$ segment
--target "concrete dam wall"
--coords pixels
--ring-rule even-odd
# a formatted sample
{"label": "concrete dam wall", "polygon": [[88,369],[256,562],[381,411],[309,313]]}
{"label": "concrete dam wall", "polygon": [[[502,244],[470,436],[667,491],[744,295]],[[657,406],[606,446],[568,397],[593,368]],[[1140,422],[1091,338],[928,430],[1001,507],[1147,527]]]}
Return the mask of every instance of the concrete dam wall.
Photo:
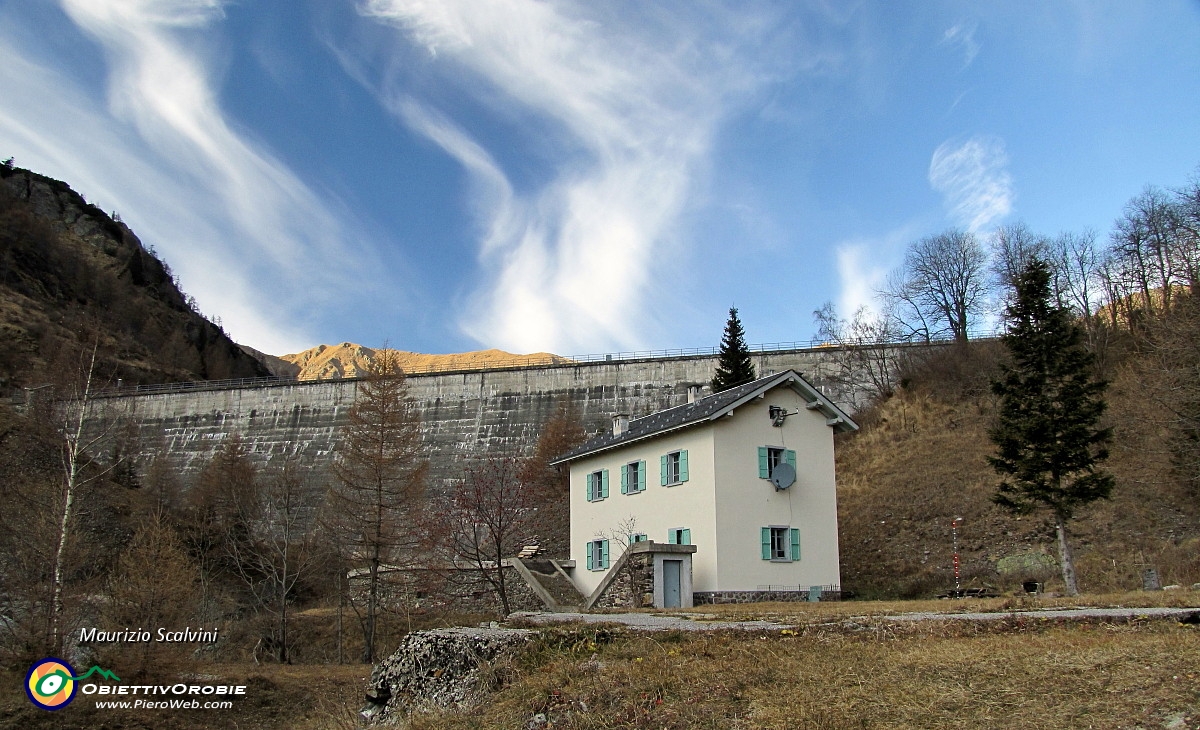
{"label": "concrete dam wall", "polygon": [[[589,434],[611,427],[611,416],[621,412],[636,417],[687,402],[689,386],[703,386],[705,395],[717,363],[714,355],[692,355],[486,370],[412,374],[407,381],[422,418],[423,436],[430,461],[430,488],[443,490],[457,478],[464,460],[492,452],[527,453],[536,442],[542,424],[554,414],[561,403],[572,403]],[[358,380],[276,383],[237,388],[222,388],[201,383],[176,391],[142,394],[113,394],[101,400],[109,413],[131,419],[142,459],[160,452],[184,475],[195,474],[231,435],[238,433],[255,459],[264,464],[295,458],[319,480],[333,456],[341,426],[357,392]],[[760,376],[793,368],[851,413],[861,396],[861,388],[845,378],[838,347],[762,351],[752,355]]]}

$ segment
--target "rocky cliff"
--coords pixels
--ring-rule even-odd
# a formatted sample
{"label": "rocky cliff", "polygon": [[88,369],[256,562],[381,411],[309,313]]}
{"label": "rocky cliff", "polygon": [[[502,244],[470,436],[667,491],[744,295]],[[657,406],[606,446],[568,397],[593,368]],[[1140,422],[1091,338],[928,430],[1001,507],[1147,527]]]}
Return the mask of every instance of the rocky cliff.
{"label": "rocky cliff", "polygon": [[[347,342],[336,345],[320,345],[298,353],[283,355],[276,359],[283,361],[282,366],[275,366],[271,369],[281,376],[291,374],[301,380],[316,380],[358,377],[364,375],[376,356],[378,350]],[[424,354],[399,350],[400,365],[407,372],[416,373],[564,364],[571,362],[568,358],[543,352],[520,355],[496,349],[448,354]]]}
{"label": "rocky cliff", "polygon": [[134,384],[269,376],[269,370],[241,349],[216,325],[205,319],[179,289],[168,267],[145,248],[129,228],[90,203],[64,183],[5,163],[0,170],[0,387],[33,387],[55,380],[58,373],[75,369],[79,353],[97,343],[102,377]]}

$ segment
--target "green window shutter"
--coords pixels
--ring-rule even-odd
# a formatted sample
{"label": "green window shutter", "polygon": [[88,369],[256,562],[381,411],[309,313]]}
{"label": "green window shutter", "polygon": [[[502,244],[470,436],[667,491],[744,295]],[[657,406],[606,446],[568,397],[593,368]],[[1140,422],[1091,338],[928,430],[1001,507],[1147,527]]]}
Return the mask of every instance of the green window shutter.
{"label": "green window shutter", "polygon": [[621,475],[621,494],[628,494],[630,486],[628,483],[628,476],[629,470],[625,467],[621,467],[620,471]]}
{"label": "green window shutter", "polygon": [[593,553],[594,543],[588,542],[586,548],[586,566],[588,570],[594,570],[594,557]]}
{"label": "green window shutter", "polygon": [[770,478],[769,477],[768,452],[767,447],[758,447],[759,478],[764,479]]}
{"label": "green window shutter", "polygon": [[680,450],[680,482],[687,482],[689,477],[688,466],[688,454],[687,450]]}
{"label": "green window shutter", "polygon": [[637,535],[635,534],[630,534],[628,537],[628,541],[631,546],[637,542]]}
{"label": "green window shutter", "polygon": [[669,529],[667,539],[667,544],[676,544],[677,531],[674,529]]}
{"label": "green window shutter", "polygon": [[644,460],[638,461],[638,481],[637,486],[639,490],[644,490],[647,484],[646,477],[646,464]]}
{"label": "green window shutter", "polygon": [[594,501],[593,490],[593,481],[590,474],[585,478],[586,484],[586,497],[588,502]]}
{"label": "green window shutter", "polygon": [[607,498],[609,495],[609,473],[607,469],[601,470],[601,498]]}
{"label": "green window shutter", "polygon": [[763,560],[771,560],[771,531],[769,527],[761,527],[761,555]]}
{"label": "green window shutter", "polygon": [[796,467],[796,452],[793,450],[787,450],[785,453],[785,459],[788,464],[794,468]]}
{"label": "green window shutter", "polygon": [[800,560],[800,540],[798,528],[791,528],[790,531],[791,555],[791,560],[796,561]]}
{"label": "green window shutter", "polygon": [[660,457],[660,486],[666,486],[668,482],[668,456],[664,455]]}
{"label": "green window shutter", "polygon": [[602,540],[601,547],[601,555],[600,566],[603,570],[609,567],[609,540]]}
{"label": "green window shutter", "polygon": [[680,544],[685,545],[691,545],[690,528],[686,528],[681,531]]}

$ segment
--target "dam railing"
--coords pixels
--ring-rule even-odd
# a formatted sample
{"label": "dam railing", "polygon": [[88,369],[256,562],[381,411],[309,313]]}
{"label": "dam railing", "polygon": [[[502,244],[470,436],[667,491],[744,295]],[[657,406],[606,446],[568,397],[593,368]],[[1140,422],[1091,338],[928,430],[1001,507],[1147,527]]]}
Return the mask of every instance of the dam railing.
{"label": "dam railing", "polygon": [[[475,361],[465,358],[461,360],[450,358],[433,363],[404,369],[407,375],[424,375],[492,370],[526,369],[607,363],[717,356],[720,351],[720,347],[702,347],[618,352],[567,356],[549,355],[542,357],[521,356],[506,360]],[[194,391],[273,387],[360,379],[356,377],[299,380],[294,377],[262,377],[152,384],[121,384],[98,391],[97,396],[145,395]],[[824,351],[853,348],[906,347],[948,343],[954,340],[938,338],[929,341],[883,342],[871,340],[848,340],[837,342],[818,340],[759,343],[747,346],[751,354],[766,354],[787,352]],[[972,340],[992,339],[996,333],[977,333]]]}

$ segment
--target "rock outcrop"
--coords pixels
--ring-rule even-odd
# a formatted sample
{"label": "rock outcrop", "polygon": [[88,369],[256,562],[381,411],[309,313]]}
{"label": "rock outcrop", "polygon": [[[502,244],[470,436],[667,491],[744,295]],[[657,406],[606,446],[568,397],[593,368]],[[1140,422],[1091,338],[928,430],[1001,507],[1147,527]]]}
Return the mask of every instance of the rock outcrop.
{"label": "rock outcrop", "polygon": [[366,721],[381,724],[396,724],[405,714],[423,709],[469,707],[480,702],[493,687],[497,671],[496,664],[511,656],[537,635],[536,631],[522,629],[482,628],[450,628],[413,632],[406,636],[393,654],[373,669],[367,694],[367,705],[361,714]]}
{"label": "rock outcrop", "polygon": [[[494,368],[562,364],[572,362],[567,358],[543,352],[520,355],[496,349],[447,354],[425,354],[398,350],[400,366],[407,372],[417,373],[488,369]],[[335,345],[320,345],[298,353],[283,355],[278,359],[297,368],[296,377],[301,380],[316,380],[350,378],[364,376],[379,350],[348,342]]]}

